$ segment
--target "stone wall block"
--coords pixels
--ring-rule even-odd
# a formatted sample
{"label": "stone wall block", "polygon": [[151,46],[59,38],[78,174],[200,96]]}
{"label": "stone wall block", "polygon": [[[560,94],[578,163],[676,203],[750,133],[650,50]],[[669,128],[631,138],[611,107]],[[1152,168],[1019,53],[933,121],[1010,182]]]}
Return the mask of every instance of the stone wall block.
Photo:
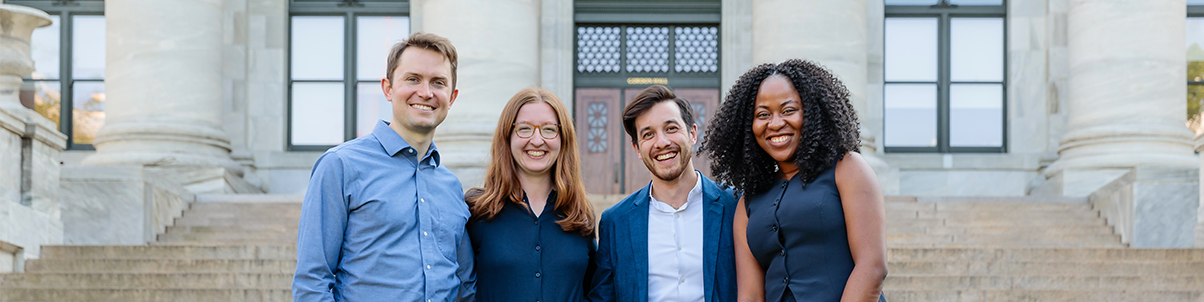
{"label": "stone wall block", "polygon": [[1132,247],[1145,248],[1189,248],[1195,245],[1196,226],[1198,222],[1199,194],[1199,170],[1191,168],[1146,167],[1137,167],[1104,186],[1089,196],[1089,201],[1101,214],[1121,237],[1122,241]]}

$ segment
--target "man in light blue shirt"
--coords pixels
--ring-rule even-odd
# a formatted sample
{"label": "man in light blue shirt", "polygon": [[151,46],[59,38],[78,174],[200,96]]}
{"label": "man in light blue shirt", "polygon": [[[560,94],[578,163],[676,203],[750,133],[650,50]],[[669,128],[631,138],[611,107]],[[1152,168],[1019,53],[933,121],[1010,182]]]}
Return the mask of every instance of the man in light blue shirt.
{"label": "man in light blue shirt", "polygon": [[327,151],[314,165],[302,208],[297,245],[298,260],[292,288],[295,301],[471,301],[475,293],[472,251],[465,229],[470,213],[464,201],[461,183],[441,162],[440,153],[432,142],[435,127],[443,121],[458,92],[455,87],[457,59],[454,47],[446,38],[419,32],[394,46],[389,56],[387,76],[381,83],[386,99],[392,103],[393,122],[378,121],[372,133],[344,143]]}

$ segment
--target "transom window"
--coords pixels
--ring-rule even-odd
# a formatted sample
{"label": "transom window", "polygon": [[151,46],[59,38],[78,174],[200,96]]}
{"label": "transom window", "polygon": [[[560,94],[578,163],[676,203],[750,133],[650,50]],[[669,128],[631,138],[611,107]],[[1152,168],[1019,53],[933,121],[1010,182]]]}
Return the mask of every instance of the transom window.
{"label": "transom window", "polygon": [[[719,28],[714,25],[697,26],[689,25],[669,25],[652,24],[648,25],[584,25],[576,27],[576,72],[588,79],[610,78],[625,79],[627,77],[714,77],[719,71]],[[629,83],[631,84],[662,84],[650,79],[649,83]]]}
{"label": "transom window", "polygon": [[391,120],[391,107],[380,88],[380,82],[386,75],[387,61],[392,45],[408,37],[410,30],[409,1],[367,0],[352,1],[344,0],[290,0],[289,71],[288,150],[323,150],[351,139],[371,133],[377,120]]}
{"label": "transom window", "polygon": [[90,150],[97,130],[105,124],[105,21],[103,0],[66,0],[24,1],[8,0],[4,3],[33,7],[48,12],[53,23],[49,26],[34,30],[31,40],[31,55],[35,63],[35,70],[26,77],[20,100],[43,116],[55,122],[61,132],[67,135],[67,149]]}
{"label": "transom window", "polygon": [[888,152],[1006,152],[1006,80],[1005,55],[1006,9],[1002,0],[928,0],[886,0],[884,78],[884,143]]}

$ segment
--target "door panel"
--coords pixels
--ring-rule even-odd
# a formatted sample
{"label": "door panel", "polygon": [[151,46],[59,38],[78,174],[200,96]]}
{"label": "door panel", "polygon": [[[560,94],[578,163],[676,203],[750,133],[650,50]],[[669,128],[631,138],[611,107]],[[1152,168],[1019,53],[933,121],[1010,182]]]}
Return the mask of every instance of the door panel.
{"label": "door panel", "polygon": [[[651,173],[646,167],[632,143],[632,138],[624,131],[623,141],[624,149],[623,154],[625,158],[626,173],[625,193],[630,194],[648,185],[652,178]],[[641,87],[639,88],[630,88],[624,89],[624,107],[631,102],[634,97],[648,87]],[[622,113],[620,113],[620,129],[622,129],[621,120]]]}
{"label": "door panel", "polygon": [[622,160],[621,156],[624,149],[621,116],[623,105],[620,89],[580,88],[576,90],[575,106],[576,118],[575,127],[577,131],[581,164],[581,172],[587,192],[594,194],[621,194],[622,175],[620,167]]}
{"label": "door panel", "polygon": [[711,120],[719,106],[719,89],[683,89],[675,89],[675,94],[680,98],[687,100],[691,104],[694,116],[695,122],[698,128],[697,136],[697,140],[693,148],[693,161],[695,168],[708,177],[711,177],[710,164],[710,160],[698,152],[701,145],[705,138],[705,132]]}

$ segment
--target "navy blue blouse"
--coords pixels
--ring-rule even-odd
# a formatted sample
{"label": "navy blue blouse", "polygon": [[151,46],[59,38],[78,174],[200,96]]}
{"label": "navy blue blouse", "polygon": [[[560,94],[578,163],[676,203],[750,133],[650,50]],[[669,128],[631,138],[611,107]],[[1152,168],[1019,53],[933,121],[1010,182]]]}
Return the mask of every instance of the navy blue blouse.
{"label": "navy blue blouse", "polygon": [[[583,236],[576,232],[564,232],[556,222],[562,217],[561,212],[553,210],[557,194],[553,191],[548,198],[548,203],[539,216],[535,217],[528,207],[508,201],[501,211],[490,220],[478,220],[469,223],[467,228],[475,255],[477,301],[517,301],[536,302],[583,301],[588,293],[594,268],[593,258],[597,247],[593,236]],[[524,194],[523,204],[530,204]]]}
{"label": "navy blue blouse", "polygon": [[[748,195],[745,200],[749,219],[746,232],[749,248],[756,259],[766,272],[765,280],[766,301],[839,301],[853,269],[854,264],[849,245],[845,218],[840,194],[835,184],[834,165],[810,183],[803,184],[797,172],[790,180],[777,180],[770,190],[762,194]],[[881,295],[879,301],[885,301]]]}

